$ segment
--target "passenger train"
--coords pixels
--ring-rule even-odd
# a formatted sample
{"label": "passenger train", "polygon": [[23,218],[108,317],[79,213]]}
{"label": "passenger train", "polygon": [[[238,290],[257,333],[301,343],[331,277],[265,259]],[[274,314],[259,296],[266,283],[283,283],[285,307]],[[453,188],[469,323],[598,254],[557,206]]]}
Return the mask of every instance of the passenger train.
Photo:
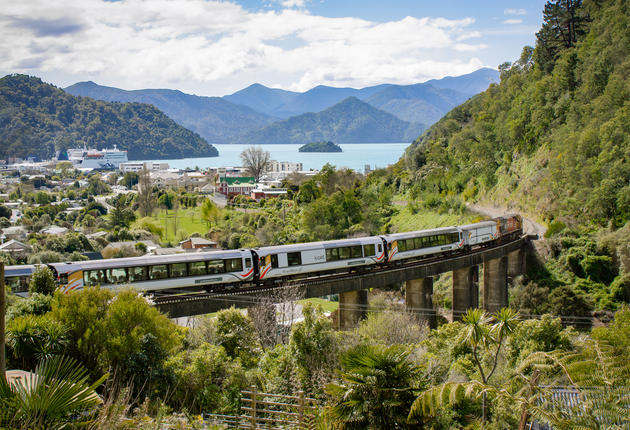
{"label": "passenger train", "polygon": [[[59,291],[66,292],[97,285],[114,290],[128,284],[141,291],[151,292],[180,289],[201,290],[216,292],[246,286],[270,286],[288,279],[294,279],[327,276],[332,274],[371,270],[386,265],[400,265],[406,262],[440,256],[447,256],[467,252],[474,248],[489,246],[516,239],[522,234],[522,218],[518,215],[509,215],[482,222],[467,225],[359,238],[264,247],[251,249],[229,250],[160,256],[150,256],[47,264],[56,277]],[[15,293],[28,292],[28,283],[36,266],[31,265],[5,267],[5,281]]]}

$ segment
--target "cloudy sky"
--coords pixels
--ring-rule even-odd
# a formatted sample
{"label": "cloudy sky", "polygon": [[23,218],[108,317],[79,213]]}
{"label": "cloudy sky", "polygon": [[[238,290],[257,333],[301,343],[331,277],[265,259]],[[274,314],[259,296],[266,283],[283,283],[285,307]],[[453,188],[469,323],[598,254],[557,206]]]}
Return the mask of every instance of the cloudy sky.
{"label": "cloudy sky", "polygon": [[544,0],[269,0],[130,0],[114,1],[92,0],[6,0],[0,9],[0,74],[25,73],[62,87],[86,80],[127,89],[172,88],[200,95],[225,95],[257,82],[268,86],[301,91],[320,85],[361,87],[383,83],[408,84],[471,72],[481,67],[497,67],[500,63],[517,59],[523,46],[534,43],[540,25]]}

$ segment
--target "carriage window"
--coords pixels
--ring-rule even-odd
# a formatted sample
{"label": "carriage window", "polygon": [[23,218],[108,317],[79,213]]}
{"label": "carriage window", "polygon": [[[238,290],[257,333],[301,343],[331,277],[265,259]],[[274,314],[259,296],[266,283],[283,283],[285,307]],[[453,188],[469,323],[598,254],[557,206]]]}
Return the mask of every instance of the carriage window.
{"label": "carriage window", "polygon": [[252,259],[250,258],[245,258],[245,268],[247,269],[251,268],[252,264]]}
{"label": "carriage window", "polygon": [[326,261],[334,261],[339,260],[339,252],[337,248],[328,248],[330,249],[326,249]]}
{"label": "carriage window", "polygon": [[206,266],[206,262],[204,261],[200,261],[198,262],[193,262],[189,264],[189,276],[205,275],[207,272]]}
{"label": "carriage window", "polygon": [[208,274],[217,274],[224,273],[224,268],[225,270],[224,264],[222,260],[210,260],[212,261],[208,261]]}
{"label": "carriage window", "polygon": [[107,283],[106,282],[105,270],[93,270],[84,272],[84,283],[87,285],[93,286]]}
{"label": "carriage window", "polygon": [[421,249],[422,247],[422,238],[420,237],[414,239],[414,249]]}
{"label": "carriage window", "polygon": [[339,252],[339,259],[349,259],[350,257],[350,249],[347,247],[340,247],[342,248],[338,248]]}
{"label": "carriage window", "polygon": [[287,261],[289,266],[293,266],[300,265],[302,264],[301,257],[301,253],[299,252],[294,252],[292,253],[288,253],[287,256]]}
{"label": "carriage window", "polygon": [[176,263],[170,265],[171,271],[171,277],[183,277],[187,276],[186,263]]}
{"label": "carriage window", "polygon": [[374,256],[375,254],[375,246],[372,244],[368,244],[370,245],[365,245],[363,246],[364,254],[366,257],[369,256]]}
{"label": "carriage window", "polygon": [[451,234],[452,240],[452,242],[459,242],[460,240],[459,233],[453,233]]}
{"label": "carriage window", "polygon": [[139,267],[129,267],[128,270],[128,274],[130,282],[134,282],[143,281],[147,280],[147,277],[146,266],[143,266]]}
{"label": "carriage window", "polygon": [[407,239],[406,242],[407,250],[412,250],[416,249],[415,244],[415,240],[413,239]]}
{"label": "carriage window", "polygon": [[399,252],[403,252],[407,250],[406,245],[406,241],[404,240],[398,240],[398,250]]}
{"label": "carriage window", "polygon": [[278,268],[278,255],[276,254],[272,254],[271,257],[271,267],[274,268]]}
{"label": "carriage window", "polygon": [[362,247],[360,245],[358,246],[354,246],[350,248],[351,252],[351,257],[354,258],[359,258],[363,257],[362,251]]}
{"label": "carriage window", "polygon": [[110,283],[114,284],[127,282],[127,273],[125,268],[115,268],[111,269],[107,269],[107,278],[108,279]]}
{"label": "carriage window", "polygon": [[151,280],[155,280],[164,279],[168,278],[168,274],[167,265],[163,264],[165,265],[159,265],[149,266],[149,276]]}
{"label": "carriage window", "polygon": [[240,258],[236,258],[232,259],[228,259],[224,260],[225,264],[225,271],[228,272],[238,272],[242,271],[242,259]]}
{"label": "carriage window", "polygon": [[378,245],[378,252],[381,253],[383,252],[382,245],[380,242]]}

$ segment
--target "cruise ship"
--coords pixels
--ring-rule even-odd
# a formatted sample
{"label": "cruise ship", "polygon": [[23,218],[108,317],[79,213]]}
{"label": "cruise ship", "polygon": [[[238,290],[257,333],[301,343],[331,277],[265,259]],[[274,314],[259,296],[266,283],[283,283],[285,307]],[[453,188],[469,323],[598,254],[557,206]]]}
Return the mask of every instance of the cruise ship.
{"label": "cruise ship", "polygon": [[115,145],[113,149],[104,149],[100,150],[83,148],[83,149],[67,149],[68,160],[72,162],[75,167],[79,169],[102,170],[113,170],[118,169],[120,164],[128,161],[127,155],[127,151],[121,150],[119,151]]}

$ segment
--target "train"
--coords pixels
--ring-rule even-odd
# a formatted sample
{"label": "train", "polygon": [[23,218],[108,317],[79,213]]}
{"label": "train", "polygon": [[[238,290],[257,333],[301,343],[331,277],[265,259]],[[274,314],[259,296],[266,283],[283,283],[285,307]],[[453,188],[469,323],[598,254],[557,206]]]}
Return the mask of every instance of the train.
{"label": "train", "polygon": [[[398,266],[416,260],[461,254],[476,248],[490,246],[514,240],[522,235],[522,218],[518,215],[507,215],[486,221],[466,225],[348,239],[293,244],[234,250],[223,250],[162,256],[151,256],[54,263],[47,264],[55,276],[59,290],[64,293],[98,285],[104,288],[115,289],[130,285],[141,292],[164,292],[168,290],[204,290],[208,292],[218,292],[246,286],[272,286],[290,279],[318,277],[361,271],[368,271],[384,266]],[[31,275],[36,269],[36,265],[5,266],[5,282],[15,293],[26,294]]]}

